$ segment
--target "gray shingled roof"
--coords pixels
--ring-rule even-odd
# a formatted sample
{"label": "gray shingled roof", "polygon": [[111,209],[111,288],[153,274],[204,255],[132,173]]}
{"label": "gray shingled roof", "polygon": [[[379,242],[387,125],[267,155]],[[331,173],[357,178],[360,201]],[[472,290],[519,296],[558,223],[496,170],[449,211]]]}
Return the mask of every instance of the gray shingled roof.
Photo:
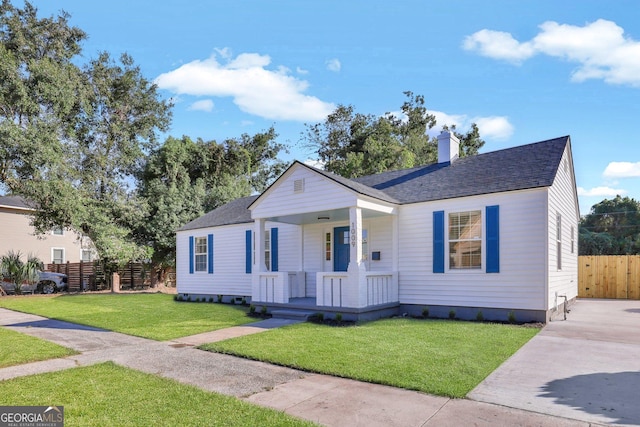
{"label": "gray shingled roof", "polygon": [[0,196],[0,206],[9,206],[18,208],[29,209],[33,209],[25,201],[23,197],[19,196]]}
{"label": "gray shingled roof", "polygon": [[[358,193],[391,203],[406,204],[511,191],[552,186],[566,146],[570,143],[569,135],[558,138],[458,159],[451,163],[441,163],[350,179],[297,162],[310,169]],[[180,228],[179,231],[223,225],[253,222],[248,207],[260,196],[250,196],[233,201],[214,210]]]}
{"label": "gray shingled roof", "polygon": [[545,141],[458,159],[451,163],[441,163],[356,178],[355,181],[384,192],[404,204],[510,191],[551,186],[556,175],[564,151],[570,140],[568,136]]}
{"label": "gray shingled roof", "polygon": [[192,221],[177,230],[180,231],[196,229],[224,225],[236,224],[254,222],[251,218],[251,213],[247,207],[259,196],[255,195],[237,199],[219,207]]}

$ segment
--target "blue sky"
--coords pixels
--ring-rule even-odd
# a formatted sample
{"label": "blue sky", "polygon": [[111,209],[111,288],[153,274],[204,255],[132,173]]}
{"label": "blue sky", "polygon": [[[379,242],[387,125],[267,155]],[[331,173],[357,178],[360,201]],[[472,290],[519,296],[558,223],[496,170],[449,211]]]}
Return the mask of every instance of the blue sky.
{"label": "blue sky", "polygon": [[311,1],[219,0],[215,1],[133,0],[88,1],[84,0],[35,0],[42,17],[64,10],[71,14],[71,22],[89,34],[83,51],[87,61],[104,49],[115,55],[125,52],[131,54],[144,73],[161,87],[163,96],[176,100],[171,135],[220,141],[246,133],[253,134],[275,126],[280,141],[292,147],[285,160],[313,158],[313,153],[298,144],[306,123],[318,123],[339,104],[352,104],[358,112],[376,114],[400,110],[406,90],[425,96],[427,108],[438,116],[438,124],[456,124],[461,131],[476,121],[486,142],[483,153],[570,134],[582,215],[587,213],[593,204],[619,194],[640,200],[640,149],[635,126],[640,120],[640,7],[636,1],[483,1]]}

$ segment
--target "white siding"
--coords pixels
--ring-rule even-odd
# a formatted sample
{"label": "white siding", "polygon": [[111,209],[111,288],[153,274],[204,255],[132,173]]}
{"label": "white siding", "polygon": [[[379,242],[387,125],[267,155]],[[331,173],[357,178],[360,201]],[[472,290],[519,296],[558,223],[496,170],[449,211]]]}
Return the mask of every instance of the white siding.
{"label": "white siding", "polygon": [[[367,271],[392,271],[392,224],[393,216],[384,216],[363,221],[363,228],[368,229],[368,258],[365,263]],[[374,251],[380,252],[381,258],[379,261],[373,261],[371,258]]]}
{"label": "white siding", "polygon": [[[300,165],[294,165],[289,171],[274,183],[267,192],[263,194],[252,210],[252,218],[264,218],[320,211],[355,206],[357,198],[355,193],[336,183]],[[294,192],[294,181],[304,179],[304,192]]]}
{"label": "white siding", "polygon": [[[541,310],[545,309],[546,267],[546,189],[520,191],[455,199],[401,206],[399,221],[399,290],[401,303],[428,305],[454,305],[458,306]],[[482,270],[448,270],[448,246],[445,250],[445,273],[433,274],[433,211],[445,210],[445,241],[448,237],[447,224],[448,213],[480,209],[482,216]],[[500,273],[485,273],[486,253],[485,206],[499,205],[500,225]]]}
{"label": "white siding", "polygon": [[[182,231],[177,233],[177,240],[176,279],[178,292],[191,294],[251,296],[251,274],[246,274],[245,253],[245,236],[246,230],[254,230],[254,223],[241,224]],[[278,227],[278,263],[279,271],[297,271],[300,264],[299,237],[299,227],[287,224],[267,222],[266,229]],[[214,234],[214,274],[209,274],[205,272],[189,273],[189,236],[204,237],[209,234]]]}
{"label": "white siding", "polygon": [[[556,294],[565,295],[570,299],[577,297],[578,287],[578,202],[575,196],[575,185],[572,160],[569,152],[567,149],[564,154],[554,182],[548,192],[549,196],[548,227],[548,270],[549,280],[547,308],[550,309],[556,307]],[[557,214],[561,214],[562,248],[562,270],[557,270],[557,255],[556,222]],[[572,254],[571,247],[571,232],[572,226],[574,231],[574,246]],[[557,303],[562,303],[565,299],[558,299]]]}

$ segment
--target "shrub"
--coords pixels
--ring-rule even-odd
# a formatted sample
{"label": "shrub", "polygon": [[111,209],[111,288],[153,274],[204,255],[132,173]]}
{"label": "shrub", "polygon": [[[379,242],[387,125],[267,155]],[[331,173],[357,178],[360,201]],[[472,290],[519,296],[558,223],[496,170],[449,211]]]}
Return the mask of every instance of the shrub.
{"label": "shrub", "polygon": [[336,322],[342,322],[343,317],[342,313],[336,313],[335,318]]}
{"label": "shrub", "polygon": [[252,303],[249,307],[249,313],[251,314],[255,314],[256,310],[256,306],[253,304]]}
{"label": "shrub", "polygon": [[322,312],[317,312],[315,316],[319,322],[323,322],[324,320],[324,313]]}
{"label": "shrub", "polygon": [[512,309],[508,314],[508,319],[509,323],[516,323],[516,318],[515,313]]}
{"label": "shrub", "polygon": [[424,318],[428,318],[429,316],[429,307],[424,307],[422,310],[422,315]]}
{"label": "shrub", "polygon": [[267,306],[263,305],[261,309],[261,313],[262,315],[266,315],[268,311],[267,308]]}
{"label": "shrub", "polygon": [[456,313],[457,312],[453,309],[450,310],[448,315],[449,319],[455,319]]}
{"label": "shrub", "polygon": [[248,304],[247,303],[246,297],[243,297],[242,300],[241,304],[244,305]]}
{"label": "shrub", "polygon": [[209,303],[213,303],[214,300],[213,297],[209,297]]}
{"label": "shrub", "polygon": [[482,312],[480,309],[477,313],[476,318],[476,320],[482,322],[480,321],[484,321],[484,317]]}
{"label": "shrub", "polygon": [[223,295],[217,295],[217,301],[218,303],[222,303]]}

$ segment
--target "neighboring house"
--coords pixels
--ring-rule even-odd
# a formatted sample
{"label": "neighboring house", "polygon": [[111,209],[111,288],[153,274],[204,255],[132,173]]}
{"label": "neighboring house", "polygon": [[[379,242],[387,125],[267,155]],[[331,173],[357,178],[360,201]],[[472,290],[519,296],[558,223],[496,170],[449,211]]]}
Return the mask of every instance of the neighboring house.
{"label": "neighboring house", "polygon": [[346,318],[370,318],[398,314],[420,315],[426,306],[432,316],[447,317],[452,309],[459,318],[475,318],[481,310],[485,319],[506,320],[512,311],[518,321],[547,321],[567,297],[570,302],[577,297],[577,236],[579,212],[570,140],[568,136],[518,147],[457,159],[459,143],[455,136],[445,131],[438,138],[439,163],[348,180],[296,161],[262,194],[233,201],[183,226],[177,232],[177,291],[185,298],[222,295],[226,298],[245,298],[272,311],[296,309],[340,313]]}
{"label": "neighboring house", "polygon": [[94,257],[89,239],[67,229],[57,228],[43,235],[36,235],[35,230],[31,223],[31,217],[34,211],[20,196],[0,196],[0,257],[10,251],[18,251],[23,254],[23,259],[32,254],[39,258],[44,264],[86,261],[91,261]]}

